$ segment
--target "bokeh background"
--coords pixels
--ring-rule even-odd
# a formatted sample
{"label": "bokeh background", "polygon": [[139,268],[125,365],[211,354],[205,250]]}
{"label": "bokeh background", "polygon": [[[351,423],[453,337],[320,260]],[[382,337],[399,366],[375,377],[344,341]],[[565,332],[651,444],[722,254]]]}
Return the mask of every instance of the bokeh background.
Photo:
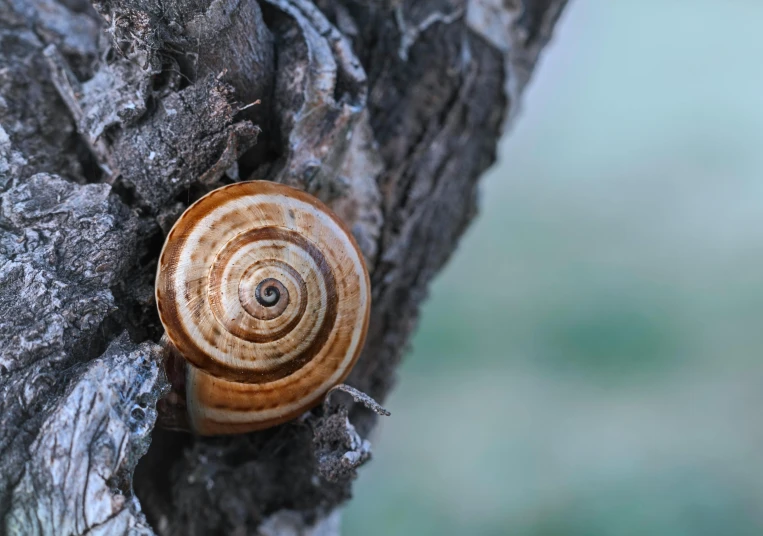
{"label": "bokeh background", "polygon": [[763,3],[759,0],[572,0],[527,92],[522,113],[500,147],[500,159],[482,183],[481,214],[432,288],[411,352],[400,370],[398,386],[387,402],[393,416],[384,420],[373,441],[375,459],[363,469],[343,521],[345,535],[736,536],[763,535],[763,117]]}

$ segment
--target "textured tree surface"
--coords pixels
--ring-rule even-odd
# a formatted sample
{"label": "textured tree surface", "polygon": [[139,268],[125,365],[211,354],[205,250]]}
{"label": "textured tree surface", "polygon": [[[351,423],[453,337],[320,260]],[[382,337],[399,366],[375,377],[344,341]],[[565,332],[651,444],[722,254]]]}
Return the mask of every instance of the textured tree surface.
{"label": "textured tree surface", "polygon": [[367,438],[378,417],[363,404],[360,392],[336,392],[320,407],[293,422],[266,431],[233,437],[200,438],[155,428],[158,400],[168,391],[158,344],[162,334],[152,295],[156,262],[166,232],[185,207],[213,188],[234,181],[257,178],[288,183],[321,197],[350,225],[368,261],[373,286],[373,308],[366,348],[347,383],[382,402],[391,388],[429,282],[450,255],[475,211],[476,179],[495,159],[496,146],[566,1],[557,0],[92,0],[0,0],[0,533],[17,534],[334,535],[340,530],[337,506],[348,499],[357,468],[371,455]]}

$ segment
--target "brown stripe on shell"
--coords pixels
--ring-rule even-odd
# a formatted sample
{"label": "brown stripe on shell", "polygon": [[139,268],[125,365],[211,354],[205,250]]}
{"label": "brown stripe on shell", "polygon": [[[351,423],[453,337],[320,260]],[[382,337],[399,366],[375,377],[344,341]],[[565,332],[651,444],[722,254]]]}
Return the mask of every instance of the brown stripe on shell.
{"label": "brown stripe on shell", "polygon": [[[288,289],[282,282],[275,278],[267,278],[259,282],[252,293],[250,289],[246,289],[241,283],[245,278],[252,279],[250,272],[252,269],[251,265],[242,276],[238,291],[240,303],[246,312],[252,317],[265,320],[276,318],[282,314],[287,308],[291,300]],[[291,270],[291,274],[293,279],[299,278],[298,274],[287,265],[283,264],[280,268],[285,271]],[[269,290],[276,293],[276,297],[271,304],[264,297]],[[271,265],[278,261],[272,260]],[[246,290],[249,291],[247,295]]]}
{"label": "brown stripe on shell", "polygon": [[[233,239],[220,254],[210,271],[210,305],[219,322],[233,335],[246,341],[263,343],[277,340],[293,330],[300,321],[307,306],[307,290],[303,279],[294,269],[284,263],[278,263],[291,272],[301,281],[301,294],[303,298],[299,303],[299,311],[291,321],[276,332],[269,335],[259,335],[247,332],[228,321],[223,309],[222,305],[219,301],[220,295],[214,291],[222,285],[223,270],[237,249],[265,240],[279,240],[295,244],[308,253],[322,270],[320,275],[324,278],[328,293],[336,301],[336,286],[335,279],[322,254],[313,244],[297,233],[286,229],[273,227],[263,227],[245,232]],[[336,312],[336,303],[333,303],[332,311]]]}
{"label": "brown stripe on shell", "polygon": [[[204,435],[215,435],[244,433],[268,428],[293,419],[321,403],[330,386],[319,392],[314,390],[320,383],[301,384],[271,389],[264,393],[258,390],[255,401],[252,393],[240,390],[225,380],[203,374],[197,374],[191,387],[194,397],[199,405],[217,410],[223,410],[233,413],[241,413],[252,412],[251,418],[245,422],[235,422],[216,420],[209,415],[196,416],[194,432]],[[343,382],[351,371],[361,352],[365,338],[369,315],[365,315],[363,332],[356,351],[351,361],[335,384]],[[263,417],[256,414],[263,409],[274,409],[300,399],[306,399],[304,403],[289,411],[284,412],[272,417]]]}
{"label": "brown stripe on shell", "polygon": [[[309,362],[319,353],[327,341],[336,320],[337,308],[336,282],[330,267],[325,258],[315,246],[296,233],[283,229],[277,229],[270,227],[250,231],[245,233],[249,237],[242,237],[243,241],[254,241],[275,238],[296,242],[311,255],[318,266],[326,284],[327,300],[323,323],[310,345],[297,356],[275,369],[269,371],[236,369],[225,363],[221,363],[213,359],[196,344],[179,319],[176,324],[174,333],[169,335],[173,343],[187,359],[193,363],[197,368],[217,377],[244,383],[267,383],[289,376]],[[301,319],[307,304],[306,300],[300,304],[300,311],[294,320],[270,337],[260,337],[231,327],[224,319],[220,322],[230,334],[250,342],[271,342],[280,338],[291,332]],[[215,301],[215,294],[211,294],[210,306],[219,320],[224,317],[220,304]],[[217,272],[210,270],[210,287],[212,287],[211,279]],[[168,295],[174,295],[174,288],[172,288]]]}

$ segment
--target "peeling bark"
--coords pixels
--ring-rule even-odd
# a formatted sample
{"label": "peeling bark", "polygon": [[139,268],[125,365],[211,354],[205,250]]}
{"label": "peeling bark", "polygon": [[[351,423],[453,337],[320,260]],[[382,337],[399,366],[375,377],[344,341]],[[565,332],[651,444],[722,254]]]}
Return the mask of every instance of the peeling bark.
{"label": "peeling bark", "polygon": [[[500,133],[518,110],[520,97],[566,0],[359,1],[353,0],[63,0],[0,0],[0,534],[339,534],[338,506],[349,499],[356,470],[372,455],[368,437],[379,411],[367,397],[383,401],[394,384],[395,370],[406,347],[429,282],[447,260],[474,214],[477,178],[493,162]],[[311,192],[326,201],[352,229],[370,266],[374,306],[365,350],[348,382],[359,391],[333,393],[326,403],[293,422],[265,431],[233,437],[200,438],[155,428],[157,402],[168,390],[157,345],[162,333],[153,301],[153,278],[164,235],[185,207],[209,190],[230,182],[256,178],[283,182]]]}

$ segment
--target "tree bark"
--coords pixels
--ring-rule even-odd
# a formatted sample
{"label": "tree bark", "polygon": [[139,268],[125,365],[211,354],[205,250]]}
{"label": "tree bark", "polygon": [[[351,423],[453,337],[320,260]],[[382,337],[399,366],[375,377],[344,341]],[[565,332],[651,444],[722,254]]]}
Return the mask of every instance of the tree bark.
{"label": "tree bark", "polygon": [[373,288],[373,310],[365,350],[347,383],[380,401],[389,393],[431,278],[447,260],[474,214],[477,178],[493,162],[502,128],[518,109],[521,94],[567,0],[93,0],[0,0],[0,531],[9,534],[264,534],[339,534],[338,506],[349,499],[357,468],[370,456],[369,436],[377,416],[342,392],[296,421],[259,433],[207,439],[155,428],[157,402],[168,390],[157,343],[163,333],[153,303],[153,276],[165,233],[188,204],[215,187],[239,180],[260,178],[290,184],[321,197],[350,225],[368,262]]}

